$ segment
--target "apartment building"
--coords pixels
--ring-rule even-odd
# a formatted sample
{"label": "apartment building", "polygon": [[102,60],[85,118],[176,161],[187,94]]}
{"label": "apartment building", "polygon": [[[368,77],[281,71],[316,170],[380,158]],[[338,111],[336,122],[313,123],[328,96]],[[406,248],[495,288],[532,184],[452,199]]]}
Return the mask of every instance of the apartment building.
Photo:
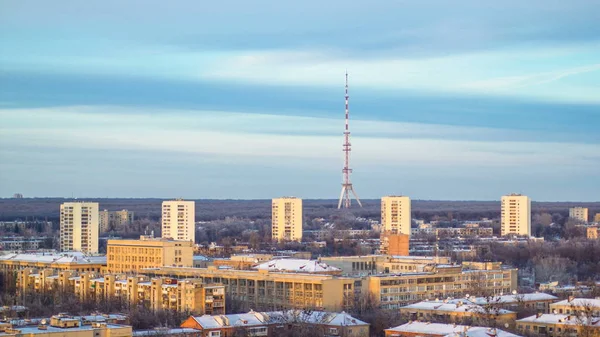
{"label": "apartment building", "polygon": [[136,273],[145,268],[152,268],[165,266],[186,267],[193,267],[193,243],[189,241],[174,240],[169,238],[155,238],[150,235],[142,235],[139,240],[108,240],[107,247],[107,273]]}
{"label": "apartment building", "polygon": [[275,241],[295,241],[302,242],[303,215],[302,210],[302,199],[294,197],[283,197],[281,198],[272,199],[272,239]]}
{"label": "apartment building", "polygon": [[50,336],[73,337],[129,337],[133,335],[132,327],[128,325],[114,324],[102,322],[94,322],[88,323],[80,317],[75,317],[63,314],[59,314],[51,317],[49,320],[43,319],[38,319],[39,324],[35,325],[19,325],[6,328],[4,332],[0,332],[0,336],[13,337],[43,337]]}
{"label": "apartment building", "polygon": [[461,324],[473,324],[486,325],[492,317],[497,324],[503,326],[512,326],[514,329],[514,323],[517,318],[517,313],[506,309],[486,308],[464,299],[449,299],[441,300],[437,299],[433,301],[423,301],[402,307],[399,310],[403,318],[410,320],[431,321],[442,321]]}
{"label": "apartment building", "polygon": [[319,311],[287,310],[288,311],[264,312],[257,312],[251,311],[247,313],[212,316],[192,316],[181,324],[181,328],[194,329],[202,332],[204,336],[233,336],[237,335],[252,336],[278,336],[291,329],[300,332],[305,329],[323,336],[332,337],[369,337],[369,324],[355,318],[344,312],[340,313]]}
{"label": "apartment building", "polygon": [[569,208],[569,216],[570,218],[578,220],[582,222],[587,223],[589,218],[588,217],[588,208],[580,207]]}
{"label": "apartment building", "polygon": [[600,213],[596,213],[594,217],[594,222],[596,223],[600,223]]}
{"label": "apartment building", "polygon": [[410,249],[410,236],[405,234],[394,234],[384,230],[381,234],[380,239],[381,242],[379,252],[384,255],[391,255],[408,256]]}
{"label": "apartment building", "polygon": [[516,321],[517,331],[521,334],[528,336],[561,337],[596,336],[600,336],[600,317],[584,317],[566,314],[544,314],[540,313],[535,315],[525,318]]}
{"label": "apartment building", "polygon": [[98,253],[99,219],[98,203],[92,202],[67,202],[60,205],[60,250],[64,252],[75,251],[86,253]]}
{"label": "apartment building", "polygon": [[586,229],[586,235],[588,239],[598,239],[600,236],[600,227],[596,226],[591,226],[587,228]]}
{"label": "apartment building", "polygon": [[492,306],[513,311],[532,310],[543,313],[550,313],[550,308],[552,303],[559,299],[558,297],[545,293],[535,292],[537,293],[500,295],[481,297],[469,297],[468,300],[475,304],[485,306]]}
{"label": "apartment building", "polygon": [[577,298],[570,296],[568,299],[553,303],[549,305],[551,313],[562,314],[588,314],[596,317],[600,317],[600,299]]}
{"label": "apartment building", "polygon": [[100,232],[106,232],[112,228],[114,228],[133,223],[134,217],[134,212],[129,211],[125,209],[118,211],[109,211],[105,209],[99,212],[99,224]]}
{"label": "apartment building", "polygon": [[381,217],[382,231],[391,233],[392,234],[404,234],[410,237],[411,233],[411,224],[412,220],[411,213],[411,201],[409,197],[405,196],[386,196],[381,198]]}
{"label": "apartment building", "polygon": [[158,269],[141,271],[146,275],[155,277],[160,276],[167,276],[181,278],[196,278],[205,283],[220,283],[224,285],[228,295],[239,302],[245,310],[273,310],[313,308],[317,310],[337,311],[346,310],[353,306],[355,295],[355,281],[359,281],[356,290],[361,291],[361,280],[347,277],[341,277],[330,275],[302,273],[290,273],[274,272],[267,270],[245,270],[219,269],[215,267],[203,268],[181,268],[163,267]]}
{"label": "apartment building", "polygon": [[120,274],[107,274],[101,277],[99,273],[86,272],[78,273],[67,271],[56,273],[50,270],[25,269],[19,272],[17,280],[19,291],[40,291],[56,289],[62,289],[73,292],[73,294],[82,299],[102,299],[117,298],[132,304],[139,304],[153,310],[174,310],[182,312],[191,312],[195,314],[225,314],[225,289],[223,285],[203,283],[200,279],[180,279],[168,277],[159,277],[151,278],[143,275],[131,276]]}
{"label": "apartment building", "polygon": [[163,201],[162,206],[162,238],[171,238],[171,239],[195,242],[195,201],[186,201],[179,199],[170,201]]}
{"label": "apartment building", "polygon": [[508,235],[531,236],[531,201],[529,197],[519,194],[510,194],[501,198],[501,235],[503,236]]}
{"label": "apartment building", "polygon": [[50,269],[56,271],[67,271],[69,270],[79,272],[89,271],[96,272],[101,272],[106,266],[106,256],[89,256],[78,252],[60,253],[41,253],[21,254],[13,253],[4,255],[0,255],[0,271],[9,272],[9,271],[16,272],[27,268],[46,269]]}

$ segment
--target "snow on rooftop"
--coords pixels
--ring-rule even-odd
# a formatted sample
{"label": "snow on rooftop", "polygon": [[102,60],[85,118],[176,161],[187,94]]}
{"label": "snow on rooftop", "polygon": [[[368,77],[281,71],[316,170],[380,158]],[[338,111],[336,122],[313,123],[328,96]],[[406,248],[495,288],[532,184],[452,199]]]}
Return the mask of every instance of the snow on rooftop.
{"label": "snow on rooftop", "polygon": [[[479,305],[473,303],[467,300],[455,299],[444,301],[424,301],[408,305],[400,308],[406,310],[432,310],[452,312],[461,312],[484,313],[485,311],[483,307]],[[497,309],[499,314],[505,314],[512,313],[511,311],[503,309]]]}
{"label": "snow on rooftop", "polygon": [[520,336],[498,329],[494,329],[486,327],[474,327],[451,324],[435,323],[414,321],[390,329],[386,329],[386,331],[422,334],[435,335],[449,337],[488,337],[492,336],[503,337],[518,337]]}
{"label": "snow on rooftop", "polygon": [[458,333],[454,333],[444,336],[447,337],[490,337],[494,336],[499,337],[521,337],[515,334],[504,331],[504,330],[488,328],[489,327],[470,327],[466,332]]}
{"label": "snow on rooftop", "polygon": [[349,326],[368,325],[368,323],[359,320],[344,312],[339,313],[335,312],[296,310],[289,310],[285,311],[266,312],[262,314],[267,315],[269,323],[300,323],[325,324],[331,326]]}
{"label": "snow on rooftop", "polygon": [[558,297],[545,293],[531,293],[529,294],[514,294],[508,295],[494,296],[490,298],[484,297],[471,297],[468,299],[476,304],[483,305],[490,303],[516,303],[521,302],[540,301],[557,300]]}
{"label": "snow on rooftop", "polygon": [[[524,318],[516,321],[519,322],[543,323],[552,324],[581,324],[583,320],[579,318],[574,315],[562,314],[542,314],[540,315],[535,315]],[[590,324],[600,327],[600,318],[596,317],[592,317]]]}
{"label": "snow on rooftop", "polygon": [[55,263],[73,263],[80,264],[101,263],[106,263],[106,256],[91,256],[78,252],[67,252],[65,253],[15,253],[0,256],[0,261],[9,261],[32,262]]}
{"label": "snow on rooftop", "polygon": [[205,257],[207,256],[199,255],[194,255],[193,258],[194,261],[209,261],[209,258]]}
{"label": "snow on rooftop", "polygon": [[570,301],[568,299],[551,304],[552,307],[557,306],[566,306],[583,307],[588,306],[600,308],[600,299],[575,298]]}
{"label": "snow on rooftop", "polygon": [[191,328],[173,328],[171,329],[161,329],[143,330],[139,330],[133,331],[133,336],[157,336],[172,335],[194,334],[194,335],[198,333],[198,330]]}
{"label": "snow on rooftop", "polygon": [[262,263],[254,267],[254,269],[274,271],[301,272],[311,273],[328,272],[337,272],[342,270],[322,262],[316,260],[296,259],[277,259],[266,262]]}

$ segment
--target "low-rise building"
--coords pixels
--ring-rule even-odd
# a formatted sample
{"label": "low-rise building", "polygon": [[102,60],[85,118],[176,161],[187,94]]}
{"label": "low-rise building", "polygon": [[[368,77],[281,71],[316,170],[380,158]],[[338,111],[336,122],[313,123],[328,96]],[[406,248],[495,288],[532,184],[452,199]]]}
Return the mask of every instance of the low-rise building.
{"label": "low-rise building", "polygon": [[142,235],[139,240],[108,240],[107,247],[107,273],[136,273],[145,268],[153,268],[165,266],[186,267],[193,267],[193,243],[190,241],[175,240],[167,238],[155,238],[152,236]]}
{"label": "low-rise building", "polygon": [[557,297],[549,294],[535,292],[537,293],[523,294],[499,295],[484,297],[469,297],[468,300],[476,304],[484,306],[493,306],[513,311],[519,311],[525,309],[534,310],[538,312],[546,313],[550,312],[550,307],[552,303],[559,299]]}
{"label": "low-rise building", "polygon": [[344,312],[340,313],[316,311],[289,310],[287,311],[263,312],[251,312],[243,314],[234,314],[214,316],[192,316],[182,323],[182,328],[199,330],[203,332],[203,336],[234,336],[238,333],[251,336],[271,336],[275,337],[283,334],[286,330],[293,329],[300,332],[304,329],[325,337],[335,337],[339,336],[350,337],[369,337],[369,324],[359,320]]}
{"label": "low-rise building", "polygon": [[88,255],[78,252],[68,252],[64,253],[13,253],[4,255],[0,255],[0,271],[16,271],[28,268],[45,269],[51,269],[55,271],[68,271],[83,272],[87,271],[92,272],[101,272],[106,266],[106,256],[100,256]]}
{"label": "low-rise building", "polygon": [[295,259],[276,259],[270,261],[264,262],[252,267],[252,269],[259,270],[266,270],[275,272],[296,273],[322,274],[329,275],[341,275],[342,271],[341,269],[331,266],[324,262],[315,260]]}
{"label": "low-rise building", "polygon": [[319,261],[329,264],[342,270],[342,275],[364,276],[374,274],[390,273],[413,272],[423,272],[426,267],[435,264],[449,264],[451,259],[447,257],[417,256],[378,255],[366,255],[362,256],[320,257]]}
{"label": "low-rise building", "polygon": [[52,316],[49,321],[45,319],[40,319],[38,325],[33,325],[13,326],[9,328],[5,328],[4,332],[0,332],[0,336],[28,337],[56,336],[67,337],[128,337],[132,336],[132,327],[127,325],[113,324],[102,322],[96,322],[85,324],[81,317],[76,317],[60,314],[61,315]]}
{"label": "low-rise building", "polygon": [[596,299],[580,298],[569,297],[568,299],[557,302],[550,304],[550,312],[558,314],[579,314],[583,313],[586,314],[590,314],[597,317],[600,317],[600,299]]}
{"label": "low-rise building", "polygon": [[236,254],[227,259],[214,259],[212,265],[219,267],[229,267],[234,269],[245,270],[249,270],[256,266],[257,264],[269,261],[273,259],[273,254]]}
{"label": "low-rise building", "polygon": [[575,315],[561,314],[541,314],[541,313],[522,319],[516,321],[517,331],[522,334],[528,336],[536,336],[559,337],[566,336],[570,337],[585,336],[596,336],[600,335],[600,317],[584,317]]}
{"label": "low-rise building", "polygon": [[458,337],[456,336],[465,337],[518,337],[520,336],[499,329],[493,328],[473,326],[468,326],[452,324],[436,323],[413,321],[393,328],[385,329],[385,337]]}
{"label": "low-rise building", "polygon": [[448,300],[423,301],[405,306],[400,308],[400,312],[403,317],[411,320],[430,321],[450,323],[485,325],[494,322],[502,326],[513,326],[517,316],[516,312],[494,307],[486,307],[474,304],[468,300],[460,299],[452,299]]}

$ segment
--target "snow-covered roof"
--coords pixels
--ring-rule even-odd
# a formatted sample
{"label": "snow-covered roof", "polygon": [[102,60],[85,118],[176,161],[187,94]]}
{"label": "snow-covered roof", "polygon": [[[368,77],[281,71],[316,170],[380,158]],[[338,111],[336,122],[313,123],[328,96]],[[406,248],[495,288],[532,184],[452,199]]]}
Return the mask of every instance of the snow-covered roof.
{"label": "snow-covered roof", "polygon": [[465,332],[457,333],[455,332],[451,334],[444,336],[447,337],[505,337],[520,337],[520,336],[503,330],[490,328],[486,327],[471,327]]}
{"label": "snow-covered roof", "polygon": [[[566,324],[570,325],[575,324],[581,324],[585,322],[587,323],[588,318],[579,318],[575,315],[559,314],[541,314],[539,315],[535,315],[518,320],[516,321],[519,322],[544,323],[549,324]],[[592,317],[590,322],[592,325],[600,327],[600,318],[596,317]]]}
{"label": "snow-covered roof", "polygon": [[194,261],[209,261],[209,258],[205,257],[207,256],[199,255],[194,255],[193,258]]}
{"label": "snow-covered roof", "polygon": [[342,270],[322,262],[316,260],[296,259],[277,259],[266,262],[260,264],[254,267],[254,269],[274,271],[299,272],[310,273],[337,272]]}
{"label": "snow-covered roof", "polygon": [[486,327],[474,327],[451,324],[435,323],[414,321],[390,329],[386,329],[386,331],[405,333],[413,333],[451,337],[459,337],[457,336],[468,337],[518,337],[520,336],[498,329],[494,329]]}
{"label": "snow-covered roof", "polygon": [[545,293],[541,293],[519,294],[503,295],[499,296],[494,296],[490,298],[486,297],[470,297],[469,300],[475,304],[484,305],[490,303],[504,303],[502,304],[512,303],[525,302],[540,301],[557,300],[558,297]]}
{"label": "snow-covered roof", "polygon": [[[424,301],[408,305],[401,308],[401,309],[410,311],[411,309],[418,310],[431,310],[453,312],[464,312],[481,313],[485,313],[485,309],[481,306],[473,303],[467,300],[453,299],[452,300],[442,301]],[[497,309],[497,314],[506,314],[513,312],[508,310],[502,309]]]}
{"label": "snow-covered roof", "polygon": [[198,330],[191,328],[174,328],[172,329],[161,329],[143,330],[139,330],[133,331],[133,336],[154,336],[175,335],[185,334],[188,333],[197,334]]}
{"label": "snow-covered roof", "polygon": [[600,299],[575,298],[570,301],[569,300],[565,300],[561,301],[551,304],[551,307],[558,306],[566,306],[583,307],[587,306],[596,307],[600,309]]}
{"label": "snow-covered roof", "polygon": [[262,314],[250,311],[252,312],[241,314],[218,315],[210,316],[212,315],[195,316],[193,317],[196,322],[204,329],[216,329],[224,327],[256,326],[260,326],[265,325],[265,318]]}
{"label": "snow-covered roof", "polygon": [[22,254],[18,253],[3,255],[0,256],[0,261],[34,262],[42,263],[85,264],[106,264],[106,256],[91,256],[78,252],[69,252],[67,253],[24,253]]}
{"label": "snow-covered roof", "polygon": [[344,312],[339,313],[335,312],[330,312],[306,310],[288,310],[286,311],[264,312],[263,314],[267,317],[269,323],[301,323],[322,324],[332,326],[351,326],[368,325],[368,323],[359,320]]}

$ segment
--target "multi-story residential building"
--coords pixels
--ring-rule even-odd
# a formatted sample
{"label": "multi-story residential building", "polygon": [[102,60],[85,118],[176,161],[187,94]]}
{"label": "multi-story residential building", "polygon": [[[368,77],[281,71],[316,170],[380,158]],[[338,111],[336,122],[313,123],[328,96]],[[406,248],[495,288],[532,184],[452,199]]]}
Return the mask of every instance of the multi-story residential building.
{"label": "multi-story residential building", "polygon": [[234,314],[215,316],[192,316],[181,324],[181,328],[194,329],[203,332],[203,336],[234,336],[238,334],[246,336],[280,336],[290,329],[300,332],[304,329],[318,335],[330,337],[369,337],[369,324],[355,318],[344,312],[340,313],[317,311],[289,310],[287,311],[265,312],[251,312],[243,314]]}
{"label": "multi-story residential building", "polygon": [[195,314],[225,314],[225,287],[220,284],[204,283],[198,279],[179,279],[168,277],[162,277],[150,278],[146,276],[128,276],[120,274],[106,274],[100,277],[98,273],[87,272],[77,273],[69,271],[56,273],[51,270],[26,269],[19,272],[17,280],[20,291],[39,291],[55,289],[59,288],[70,292],[82,299],[105,299],[116,298],[131,304],[143,305],[152,310],[174,310],[182,312],[191,312]]}
{"label": "multi-story residential building", "polygon": [[191,241],[184,241],[162,238],[155,238],[152,236],[144,235],[138,240],[108,240],[107,247],[107,273],[136,273],[145,268],[152,268],[165,266],[184,267],[193,267],[193,245]]}
{"label": "multi-story residential building", "polygon": [[473,326],[469,326],[453,324],[435,323],[415,321],[411,321],[411,322],[385,330],[385,337],[520,337],[520,336],[495,328]]}
{"label": "multi-story residential building", "polygon": [[92,202],[67,202],[60,205],[60,249],[65,252],[74,251],[79,251],[85,253],[98,253],[99,219],[98,203]]}
{"label": "multi-story residential building", "polygon": [[383,231],[392,234],[404,234],[410,236],[411,234],[411,223],[412,219],[411,214],[411,201],[409,197],[405,196],[386,196],[381,198],[381,222]]}
{"label": "multi-story residential building", "polygon": [[583,317],[575,315],[563,314],[544,314],[541,313],[525,318],[516,321],[517,331],[521,334],[528,336],[561,337],[565,336],[569,337],[588,336],[600,336],[600,317]]}
{"label": "multi-story residential building", "polygon": [[56,271],[74,271],[81,272],[85,271],[100,272],[106,267],[106,256],[88,256],[78,252],[58,254],[54,253],[16,254],[12,254],[0,255],[0,271],[9,272],[9,271],[16,272],[20,270],[28,268],[45,269],[50,269]]}
{"label": "multi-story residential building", "polygon": [[0,237],[0,250],[9,251],[37,250],[47,237],[36,237],[32,238],[18,237]]}
{"label": "multi-story residential building", "polygon": [[574,314],[578,315],[582,313],[585,314],[589,314],[593,316],[600,317],[600,299],[576,298],[570,296],[568,299],[553,303],[550,304],[550,312],[558,314]]}
{"label": "multi-story residential building", "polygon": [[600,236],[600,227],[598,226],[591,226],[586,228],[586,235],[588,239],[598,239]]}
{"label": "multi-story residential building", "polygon": [[355,296],[355,281],[358,281],[358,290],[360,290],[361,281],[353,278],[319,274],[273,272],[266,270],[247,270],[219,269],[214,267],[204,268],[181,268],[163,267],[161,268],[145,270],[141,273],[152,276],[171,276],[181,278],[197,278],[206,283],[221,283],[225,286],[227,294],[240,303],[243,309],[248,310],[252,309],[265,310],[297,309],[312,308],[319,310],[337,311],[350,309],[353,305]]}
{"label": "multi-story residential building", "polygon": [[441,321],[462,324],[470,324],[487,325],[492,320],[500,326],[512,326],[514,329],[514,323],[517,318],[517,313],[506,309],[490,308],[474,304],[467,300],[459,299],[423,301],[402,307],[399,310],[402,316],[408,320],[433,321]]}
{"label": "multi-story residential building", "polygon": [[526,196],[519,194],[510,194],[501,198],[501,235],[531,236],[531,200]]}
{"label": "multi-story residential building", "polygon": [[163,201],[162,206],[162,238],[171,238],[177,240],[182,240],[195,242],[195,201],[186,201],[179,199],[175,200],[169,201]]}
{"label": "multi-story residential building", "polygon": [[410,236],[405,234],[394,234],[390,232],[382,231],[380,238],[380,247],[379,252],[384,255],[389,255],[408,256],[410,249]]}
{"label": "multi-story residential building", "polygon": [[594,222],[596,223],[600,223],[600,213],[596,213],[594,217]]}
{"label": "multi-story residential building", "polygon": [[569,217],[580,221],[586,223],[588,222],[588,208],[580,207],[569,208]]}
{"label": "multi-story residential building", "polygon": [[283,197],[281,198],[272,199],[272,239],[275,241],[296,241],[300,242],[302,238],[303,217],[302,214],[302,199],[294,197]]}
{"label": "multi-story residential building", "polygon": [[469,297],[468,300],[475,304],[483,306],[492,306],[517,312],[525,309],[532,310],[543,313],[549,313],[551,304],[556,301],[558,297],[545,293],[537,293],[523,294],[519,294],[501,295],[481,297]]}
{"label": "multi-story residential building", "polygon": [[120,226],[129,224],[133,223],[134,217],[134,212],[129,211],[124,209],[120,211],[109,211],[105,209],[99,212],[99,227],[101,232],[106,232],[112,228],[115,228]]}
{"label": "multi-story residential building", "polygon": [[4,332],[0,332],[0,336],[28,337],[35,337],[57,336],[66,337],[129,337],[133,334],[131,326],[127,325],[104,323],[106,322],[87,322],[80,317],[75,317],[63,314],[50,317],[49,323],[46,319],[37,319],[34,321],[41,322],[37,325],[31,325],[13,326],[4,330]]}

